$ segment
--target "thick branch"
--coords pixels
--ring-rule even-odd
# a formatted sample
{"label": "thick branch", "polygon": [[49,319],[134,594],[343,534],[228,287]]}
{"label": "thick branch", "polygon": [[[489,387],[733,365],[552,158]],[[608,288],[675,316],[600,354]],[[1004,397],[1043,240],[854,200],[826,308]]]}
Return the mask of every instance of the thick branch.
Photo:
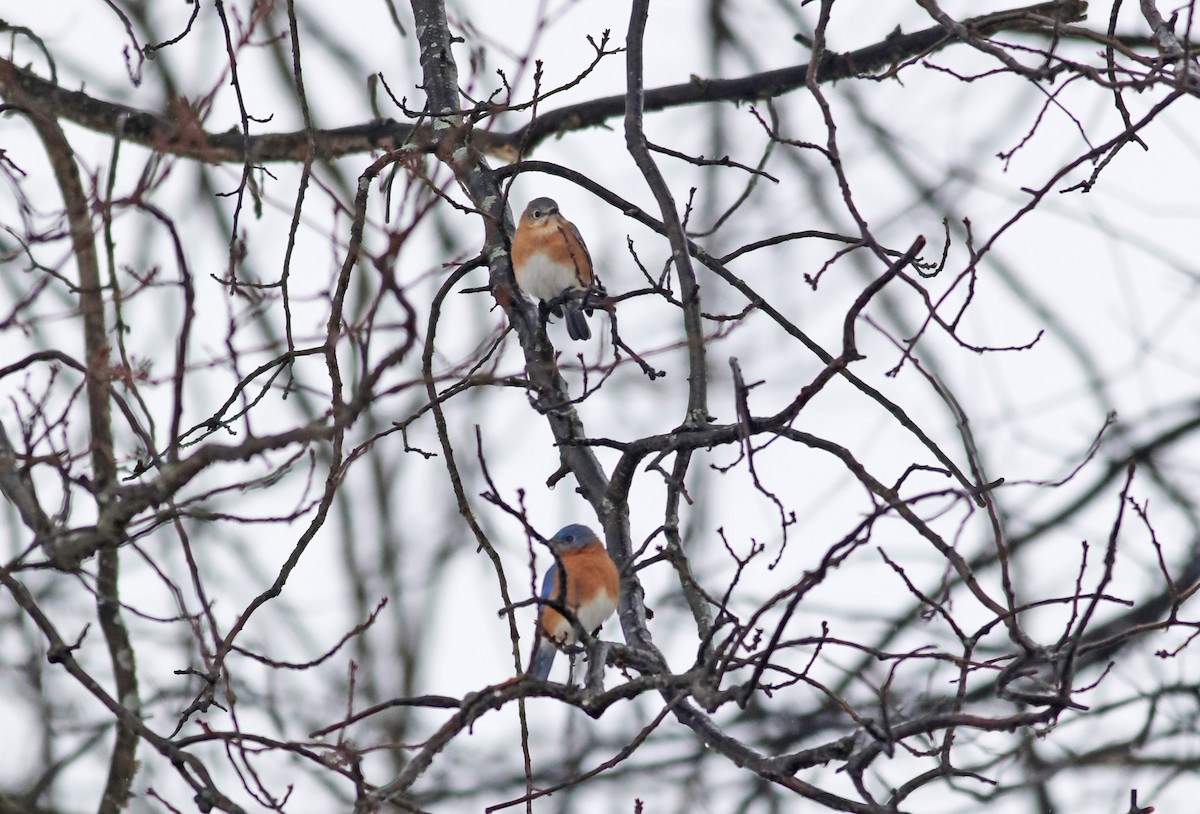
{"label": "thick branch", "polygon": [[[195,127],[195,123],[98,99],[79,91],[67,90],[6,60],[0,60],[0,94],[7,98],[18,90],[42,100],[48,114],[162,152],[216,163],[271,162],[302,162],[312,158],[330,160],[347,155],[410,146],[422,152],[433,152],[439,139],[430,128],[386,119],[336,129],[259,134],[245,139],[240,131],[208,132]],[[782,96],[803,88],[809,67],[807,63],[731,79],[693,79],[684,83],[646,90],[643,111],[653,112],[694,104],[721,102],[746,102]],[[508,157],[523,148],[525,155],[546,139],[568,132],[599,126],[625,114],[624,93],[558,108],[509,133],[488,132],[478,127],[470,135],[472,146],[480,152]],[[879,42],[847,53],[825,53],[817,67],[816,82],[825,83],[876,73],[958,41],[941,26],[935,26],[908,34],[894,34]],[[1009,31],[1046,30],[1048,17],[1066,23],[1082,19],[1084,3],[1067,0],[1014,9],[962,21],[961,25],[978,35]],[[506,108],[498,106],[490,113],[502,113]]]}
{"label": "thick branch", "polygon": [[[40,100],[18,91],[15,95],[44,144],[64,202],[79,279],[79,295],[87,371],[85,384],[88,404],[93,487],[102,511],[112,502],[117,477],[109,395],[112,378],[99,265],[91,223],[88,200],[72,151],[56,117],[40,108]],[[121,614],[118,589],[119,555],[116,546],[122,536],[116,532],[106,538],[101,534],[97,595],[97,614],[110,657],[117,697],[122,707],[135,714],[141,710],[134,654]],[[116,814],[126,807],[138,768],[136,754],[139,738],[136,730],[123,718],[118,718],[108,777],[99,808],[100,814]]]}

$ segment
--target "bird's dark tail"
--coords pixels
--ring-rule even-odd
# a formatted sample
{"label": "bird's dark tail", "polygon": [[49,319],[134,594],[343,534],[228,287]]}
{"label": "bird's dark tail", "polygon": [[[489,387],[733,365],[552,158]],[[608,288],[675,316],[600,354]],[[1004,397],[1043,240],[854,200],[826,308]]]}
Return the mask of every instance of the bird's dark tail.
{"label": "bird's dark tail", "polygon": [[591,338],[591,333],[585,317],[578,304],[572,303],[567,305],[565,309],[566,313],[565,320],[568,334],[572,340],[587,340]]}

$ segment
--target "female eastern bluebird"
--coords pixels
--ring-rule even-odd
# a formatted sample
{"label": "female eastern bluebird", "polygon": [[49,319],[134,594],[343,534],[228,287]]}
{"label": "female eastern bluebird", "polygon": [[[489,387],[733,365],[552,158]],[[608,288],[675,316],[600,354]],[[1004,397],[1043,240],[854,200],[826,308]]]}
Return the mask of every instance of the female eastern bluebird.
{"label": "female eastern bluebird", "polygon": [[[619,574],[604,545],[590,528],[576,523],[561,529],[548,541],[558,560],[544,575],[540,597],[560,604],[573,614],[582,628],[589,632],[598,631],[601,625],[615,610],[619,595]],[[575,644],[578,639],[574,624],[549,605],[543,605],[539,616],[538,627],[529,673],[543,680],[547,680],[558,646]],[[566,576],[565,598],[559,563]]]}
{"label": "female eastern bluebird", "polygon": [[591,314],[593,309],[587,305],[587,295],[592,289],[604,290],[594,275],[592,260],[578,229],[561,215],[557,203],[547,196],[531,200],[522,214],[512,241],[511,254],[514,272],[518,285],[525,293],[539,301],[539,310],[544,319],[549,312],[562,317],[565,304],[567,331],[572,340],[587,340],[591,334],[581,309]]}

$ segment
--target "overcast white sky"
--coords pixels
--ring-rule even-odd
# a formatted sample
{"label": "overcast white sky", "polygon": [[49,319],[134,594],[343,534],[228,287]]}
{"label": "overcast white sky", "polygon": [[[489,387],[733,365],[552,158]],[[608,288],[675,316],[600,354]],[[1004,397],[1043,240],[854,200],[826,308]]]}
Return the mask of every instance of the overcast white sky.
{"label": "overcast white sky", "polygon": [[[974,344],[1021,345],[1047,331],[1030,352],[977,355],[931,332],[918,351],[967,409],[991,478],[1052,481],[1069,473],[1113,408],[1136,441],[1173,420],[1198,391],[1200,322],[1197,315],[1200,119],[1194,100],[1183,100],[1143,133],[1150,151],[1130,146],[1113,161],[1092,193],[1056,193],[1003,236],[982,276],[961,334]],[[1007,76],[964,83],[946,73],[915,67],[896,81],[849,81],[828,88],[855,201],[881,241],[901,251],[923,234],[935,259],[944,240],[939,208],[922,204],[923,194],[972,223],[978,243],[991,236],[1058,167],[1120,130],[1110,98],[1079,83],[1062,92],[1035,133],[1007,166],[995,154],[1016,147],[1039,116],[1043,91]],[[731,564],[714,533],[724,527],[738,551],[765,542],[771,557],[751,569],[737,600],[745,610],[808,567],[862,517],[862,491],[835,461],[778,444],[760,455],[760,473],[800,517],[778,571],[765,568],[781,545],[775,507],[755,491],[745,470],[706,479],[702,507],[685,507],[684,523],[705,544],[692,550],[699,579],[719,587]],[[441,646],[422,664],[419,690],[460,695],[512,675],[509,646],[489,564],[468,543],[430,583],[428,553],[410,547],[404,607],[423,615],[432,603],[452,602],[453,612],[435,616]],[[530,48],[545,66],[543,88],[569,81],[590,61],[586,37],[610,28],[615,44],[623,42],[629,9],[603,0],[547,5],[553,24],[537,31],[539,4],[475,0],[455,6],[468,42],[456,50],[463,85],[484,97]],[[341,127],[371,119],[365,75],[349,75],[319,42],[336,42],[416,107],[422,100],[415,38],[399,36],[380,1],[302,4],[322,25],[301,30],[305,77],[316,126]],[[509,501],[523,488],[530,517],[546,535],[568,521],[596,522],[569,478],[551,492],[542,485],[558,463],[549,432],[519,389],[450,405],[449,418],[463,468],[474,470],[474,426],[481,425],[490,471]],[[154,63],[145,64],[142,86],[132,88],[124,67],[125,30],[104,2],[9,3],[6,22],[35,30],[56,57],[60,84],[141,109],[162,111],[167,100]],[[628,365],[579,410],[591,436],[623,439],[675,428],[682,419],[687,360],[673,345],[680,335],[678,312],[646,298],[621,305],[622,335],[669,373],[653,384]],[[843,261],[814,293],[802,281],[830,256],[829,245],[795,241],[736,260],[731,267],[829,348],[836,347],[846,306],[880,267]],[[767,167],[782,183],[760,182],[749,205],[704,246],[716,256],[768,235],[808,228],[854,233],[828,175],[809,153],[798,159],[779,146]],[[280,659],[309,659],[351,625],[341,554],[345,524],[329,523],[287,586],[297,629],[276,639],[275,616],[246,632]],[[767,380],[751,401],[757,414],[776,410],[819,370],[819,363],[757,314],[710,347],[711,410],[722,422],[734,419],[728,359],[738,358],[748,381]],[[552,195],[582,230],[610,293],[643,285],[625,242],[631,237],[645,266],[656,274],[669,252],[666,242],[564,180],[528,174],[513,185],[514,209],[536,195]],[[878,407],[838,382],[805,409],[800,429],[837,440],[886,481],[926,454]],[[194,362],[223,354],[227,302],[209,274],[223,274],[227,247],[198,205],[197,173],[183,161],[155,201],[213,239],[186,243],[202,316],[214,326],[193,345]],[[412,456],[393,435],[379,449],[395,461],[393,524],[412,540],[470,534],[446,501],[442,459]],[[312,343],[324,329],[324,292],[342,259],[348,221],[332,218],[328,195],[314,190],[294,269],[297,336]],[[894,608],[908,606],[904,585],[873,555],[805,601],[798,619],[872,630]],[[655,1],[648,30],[646,85],[652,87],[712,75],[699,3]],[[625,150],[620,122],[543,143],[533,157],[578,170],[650,212],[654,201]],[[792,14],[811,28],[816,6],[740,1],[734,27],[750,48],[719,67],[729,77],[806,61]],[[866,358],[854,370],[899,403],[963,462],[954,418],[911,364],[893,379],[884,375],[900,355],[865,322],[859,331]],[[216,89],[209,131],[237,126],[237,100],[218,72],[226,61],[219,21],[206,3],[192,35],[164,52],[189,99]],[[422,318],[445,263],[473,255],[483,238],[479,219],[459,214],[414,232],[398,266]],[[227,625],[264,584],[246,571],[255,562],[270,579],[293,539],[245,526],[228,530],[240,558],[207,564],[224,589],[215,611]],[[829,47],[849,51],[932,23],[917,4],[837,0]],[[1106,508],[1058,531],[1061,545],[1020,566],[1027,597],[1071,590],[1082,538],[1102,542],[1116,508],[1115,495]],[[274,280],[281,264],[299,169],[272,165],[263,218],[242,217],[257,274]],[[254,132],[287,131],[301,126],[265,50],[245,49],[238,64],[248,111],[271,118]],[[438,340],[441,370],[464,359],[503,318],[484,295],[452,295]],[[746,177],[734,171],[714,175],[659,156],[678,203],[701,185],[695,224],[707,225],[742,192]],[[170,372],[162,350],[177,318],[169,290],[144,298],[131,317],[130,348]],[[529,595],[528,552],[518,525],[470,494],[504,560],[515,599]],[[708,150],[711,129],[702,107],[647,116],[650,139],[691,155]],[[123,262],[141,268],[172,264],[163,233],[128,215],[116,226]],[[883,526],[895,540],[876,540],[923,585],[935,584],[945,563],[897,522]],[[468,767],[513,736],[516,710],[507,709],[482,721],[470,742],[445,754],[446,767]],[[595,723],[550,704],[536,704],[535,729],[592,726],[621,731],[656,708],[631,705]],[[725,116],[728,154],[754,165],[766,147],[761,128],[745,104]],[[545,103],[549,108],[624,91],[624,62],[609,57],[579,86]],[[1018,487],[1001,495],[1023,522],[1047,516],[1076,493],[1072,485],[1057,491]],[[824,129],[812,100],[797,92],[778,103],[788,138],[823,142]],[[643,473],[631,504],[635,542],[662,523],[662,480]],[[225,498],[225,510],[274,515],[305,492],[302,474],[277,491]],[[184,426],[204,419],[229,393],[220,373],[196,372]],[[341,683],[345,660],[293,679],[335,718]],[[5,117],[0,136],[9,157],[29,173],[46,173],[28,128]],[[651,630],[674,664],[689,664],[697,642],[670,629],[687,611],[674,605]],[[131,562],[126,600],[146,610],[169,608],[169,599],[148,569]],[[108,166],[111,141],[68,125],[67,133],[90,173]],[[1112,591],[1130,593],[1157,579],[1152,548],[1142,544]],[[920,302],[901,296],[869,314],[898,332],[918,325]],[[1177,552],[1194,538],[1186,516],[1166,510],[1155,518],[1160,537]],[[736,313],[745,300],[702,272],[706,309]],[[988,69],[992,63],[959,46],[929,60],[966,74]],[[1118,811],[1109,785],[1078,793],[1076,814]],[[159,1],[152,6],[165,36],[182,30],[192,7]],[[1179,781],[1155,802],[1161,811],[1184,811],[1196,787]],[[662,567],[642,572],[651,608],[672,586]],[[399,420],[418,403],[408,392],[379,406],[380,421]],[[961,543],[969,553],[986,545],[984,517],[968,522]],[[414,424],[408,441],[426,450],[438,448],[431,421]],[[588,810],[630,811],[633,797],[586,798]],[[945,2],[957,18],[1009,6],[1001,3]],[[127,145],[122,185],[132,185],[146,154]],[[26,185],[44,214],[58,206],[53,186]],[[959,810],[966,798],[924,798],[918,811]],[[1163,96],[1157,90],[1127,98],[1135,119]],[[369,472],[355,471],[348,482],[371,505]],[[1049,612],[1030,626],[1054,637],[1063,618]],[[18,61],[46,69],[35,49],[18,39]],[[733,461],[727,449],[699,457],[697,470]],[[470,76],[467,47],[485,48],[484,69]],[[967,253],[957,237],[950,252],[949,273],[960,271]],[[10,421],[13,381],[4,381],[0,420]],[[1177,462],[1184,483],[1197,486],[1195,459]],[[1035,312],[1013,292],[1020,286],[1034,293],[1046,310]],[[77,353],[80,340],[64,320],[60,346]],[[258,337],[244,346],[250,364],[268,356]],[[519,374],[521,357],[510,347],[499,371]],[[1159,670],[1196,680],[1181,662],[1154,663]],[[891,131],[882,144],[861,123],[868,117]],[[166,687],[149,658],[143,663],[148,685]],[[366,155],[343,159],[354,177],[371,161]],[[102,664],[102,642],[93,637],[83,655]],[[15,218],[14,202],[0,194],[0,220]],[[1112,679],[1123,690],[1140,679],[1136,669]],[[886,150],[895,150],[917,177],[905,177]],[[581,350],[594,362],[607,347],[598,341]],[[1097,371],[1080,366],[1076,347],[1085,347]],[[517,84],[518,97],[533,90],[528,69]],[[1136,24],[1136,4],[1126,3],[1123,25]],[[1091,173],[1089,164],[1057,186],[1066,187]],[[241,168],[218,172],[233,190]],[[569,341],[558,324],[550,332],[560,349]],[[30,352],[11,344],[0,363]],[[149,395],[166,405],[171,391],[164,386]],[[497,129],[515,128],[525,119],[509,115]],[[1089,378],[1095,371],[1105,382],[1101,398]],[[172,789],[172,777],[160,772],[153,784]],[[297,416],[281,406],[278,420],[291,424]],[[19,766],[19,749],[0,750]],[[1107,6],[1089,24],[1102,28]]]}

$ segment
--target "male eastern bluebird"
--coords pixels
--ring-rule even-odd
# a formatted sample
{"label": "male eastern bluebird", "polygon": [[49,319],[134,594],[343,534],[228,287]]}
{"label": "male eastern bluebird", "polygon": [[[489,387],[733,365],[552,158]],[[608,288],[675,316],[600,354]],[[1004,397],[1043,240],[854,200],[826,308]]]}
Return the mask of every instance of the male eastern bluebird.
{"label": "male eastern bluebird", "polygon": [[[619,594],[619,574],[605,547],[594,532],[585,525],[573,524],[560,529],[549,542],[557,560],[545,574],[540,595],[542,599],[556,602],[573,614],[581,627],[588,632],[598,631],[601,625],[615,610]],[[547,679],[558,646],[574,644],[579,638],[571,621],[549,605],[543,605],[539,615],[538,628],[529,673],[543,680]],[[560,565],[566,576],[564,593]]]}
{"label": "male eastern bluebird", "polygon": [[560,214],[558,205],[552,198],[540,197],[529,202],[521,217],[512,240],[511,253],[514,272],[518,285],[525,293],[539,301],[539,311],[544,318],[551,312],[562,317],[564,305],[568,334],[573,340],[590,339],[591,333],[581,309],[591,315],[592,309],[588,304],[588,294],[594,290],[603,292],[603,288],[595,276],[590,255],[577,228]]}

